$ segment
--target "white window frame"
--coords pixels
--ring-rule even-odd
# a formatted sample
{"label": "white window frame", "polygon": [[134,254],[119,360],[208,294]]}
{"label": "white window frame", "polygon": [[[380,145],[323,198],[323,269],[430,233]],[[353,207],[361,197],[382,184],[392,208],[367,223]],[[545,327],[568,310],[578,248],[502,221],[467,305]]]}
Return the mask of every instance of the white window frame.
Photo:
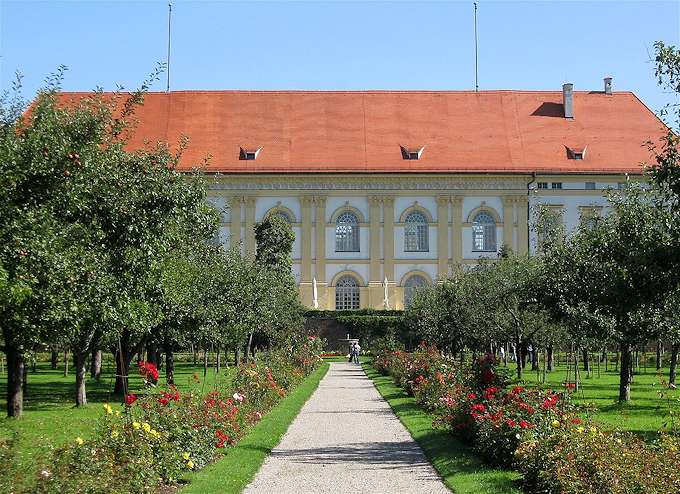
{"label": "white window frame", "polygon": [[427,218],[421,211],[413,211],[405,217],[404,234],[404,252],[429,252],[429,226]]}
{"label": "white window frame", "polygon": [[[497,244],[496,233],[497,223],[492,214],[486,211],[481,211],[474,216],[472,227],[472,252],[497,252]],[[485,219],[486,221],[480,223],[480,219]]]}

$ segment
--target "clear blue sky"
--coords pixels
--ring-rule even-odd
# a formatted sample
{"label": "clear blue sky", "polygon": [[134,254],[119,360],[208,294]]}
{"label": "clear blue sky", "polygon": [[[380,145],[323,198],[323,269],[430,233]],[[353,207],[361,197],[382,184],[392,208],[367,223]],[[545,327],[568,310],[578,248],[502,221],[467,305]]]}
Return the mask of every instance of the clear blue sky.
{"label": "clear blue sky", "polygon": [[[473,2],[195,2],[173,1],[171,89],[473,89],[474,83]],[[564,82],[573,82],[577,90],[601,90],[603,76],[614,76],[614,90],[632,90],[655,111],[672,98],[657,88],[650,59],[655,39],[680,45],[680,1],[522,2],[480,0],[478,13],[480,89],[559,89]],[[5,90],[18,69],[24,74],[25,96],[30,97],[49,73],[62,63],[70,67],[63,88],[69,90],[90,90],[98,85],[114,90],[116,82],[133,89],[158,62],[166,59],[167,2],[50,1],[46,2],[0,0],[0,80]],[[153,89],[164,90],[164,79]]]}

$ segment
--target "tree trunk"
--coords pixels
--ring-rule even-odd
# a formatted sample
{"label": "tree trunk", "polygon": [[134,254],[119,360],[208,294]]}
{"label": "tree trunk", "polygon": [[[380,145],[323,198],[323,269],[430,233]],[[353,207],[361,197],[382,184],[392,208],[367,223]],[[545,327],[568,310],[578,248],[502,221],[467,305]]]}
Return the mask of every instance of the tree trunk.
{"label": "tree trunk", "polygon": [[208,366],[208,352],[207,348],[204,348],[203,355],[203,373],[204,379],[207,374]]}
{"label": "tree trunk", "polygon": [[603,355],[605,366],[605,372],[608,372],[609,359],[608,356],[608,350],[606,346],[605,347],[603,350]]}
{"label": "tree trunk", "polygon": [[246,352],[245,356],[246,362],[249,362],[250,360],[250,353],[253,337],[254,331],[251,331],[246,348]]}
{"label": "tree trunk", "polygon": [[538,367],[539,362],[538,349],[536,346],[532,346],[533,348],[531,359],[532,360],[531,365],[532,363],[532,371],[538,371],[539,369],[539,365]]}
{"label": "tree trunk", "polygon": [[671,355],[669,377],[669,385],[676,385],[676,373],[678,361],[678,355],[680,351],[680,342],[675,342],[677,343],[673,343],[671,350]]}
{"label": "tree trunk", "polygon": [[583,370],[586,372],[590,372],[590,365],[589,352],[586,348],[582,350],[583,358]]}
{"label": "tree trunk", "polygon": [[23,355],[18,348],[7,345],[6,350],[8,376],[7,393],[7,413],[8,417],[13,417],[18,418],[22,416],[23,412],[23,381],[25,364]]}
{"label": "tree trunk", "polygon": [[239,366],[241,362],[241,350],[240,348],[236,348],[234,354],[235,359],[234,361],[236,366]]}
{"label": "tree trunk", "polygon": [[57,370],[58,366],[59,353],[55,347],[51,347],[51,369],[53,370]]}
{"label": "tree trunk", "polygon": [[553,368],[554,351],[553,346],[554,345],[549,345],[547,349],[547,361],[546,366],[547,364],[547,372],[552,372]]}
{"label": "tree trunk", "polygon": [[517,371],[517,377],[521,382],[523,375],[523,371],[522,358],[520,354],[522,353],[521,336],[519,329],[516,329],[515,336],[516,351],[518,354],[516,355]]}
{"label": "tree trunk", "polygon": [[174,350],[171,344],[166,340],[165,346],[166,368],[165,370],[166,374],[166,381],[168,385],[174,384]]}
{"label": "tree trunk", "polygon": [[75,387],[76,395],[76,407],[82,406],[87,404],[86,389],[86,353],[74,348],[73,354],[75,375],[76,375]]}
{"label": "tree trunk", "polygon": [[660,370],[662,366],[662,361],[661,363],[662,357],[661,358],[662,352],[662,345],[661,340],[657,340],[656,349],[656,370],[658,371]]}
{"label": "tree trunk", "polygon": [[220,363],[221,365],[220,358],[220,349],[219,344],[216,348],[216,373],[219,374],[220,370]]}
{"label": "tree trunk", "polygon": [[620,347],[620,363],[619,367],[620,369],[619,376],[620,374],[619,395],[619,402],[626,402],[630,401],[630,393],[632,370],[632,354],[630,345],[622,343]]}
{"label": "tree trunk", "polygon": [[114,394],[125,395],[128,393],[128,380],[130,364],[130,356],[126,348],[124,346],[121,351],[117,349],[114,355],[116,362],[116,377],[114,387]]}
{"label": "tree trunk", "polygon": [[580,387],[579,377],[579,361],[578,363],[579,349],[575,348],[573,352],[574,358],[574,372],[575,388],[575,392],[578,392]]}
{"label": "tree trunk", "polygon": [[158,363],[156,360],[156,347],[154,343],[150,342],[147,345],[146,352],[147,356],[146,357],[146,361],[152,363],[157,367],[158,367]]}
{"label": "tree trunk", "polygon": [[63,376],[66,377],[68,376],[68,363],[69,361],[68,356],[68,352],[66,349],[64,352],[64,369]]}
{"label": "tree trunk", "polygon": [[616,358],[615,371],[618,372],[619,372],[619,368],[621,357],[620,353],[618,350],[616,353]]}
{"label": "tree trunk", "polygon": [[102,356],[102,351],[99,349],[93,348],[91,357],[91,361],[90,370],[91,378],[95,379],[99,381],[101,376]]}
{"label": "tree trunk", "polygon": [[193,365],[195,366],[197,363],[198,356],[197,355],[197,351],[193,342],[191,344],[191,351],[193,355]]}

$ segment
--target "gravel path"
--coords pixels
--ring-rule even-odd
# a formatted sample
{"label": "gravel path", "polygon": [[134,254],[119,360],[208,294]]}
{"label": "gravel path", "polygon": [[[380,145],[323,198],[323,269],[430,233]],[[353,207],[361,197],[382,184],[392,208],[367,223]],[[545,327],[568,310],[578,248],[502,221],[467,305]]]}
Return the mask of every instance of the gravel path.
{"label": "gravel path", "polygon": [[317,390],[305,405],[280,442],[267,459],[254,479],[244,492],[253,493],[450,493],[423,453],[360,367],[349,363],[333,362]]}

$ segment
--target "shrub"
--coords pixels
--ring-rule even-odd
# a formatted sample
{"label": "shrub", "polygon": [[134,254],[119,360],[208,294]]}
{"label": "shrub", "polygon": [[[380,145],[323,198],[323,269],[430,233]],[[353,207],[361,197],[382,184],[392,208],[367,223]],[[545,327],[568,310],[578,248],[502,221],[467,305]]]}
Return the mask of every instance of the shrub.
{"label": "shrub", "polygon": [[680,492],[680,472],[677,467],[680,463],[680,443],[677,437],[665,436],[655,445],[648,445],[641,439],[631,434],[618,431],[604,433],[593,426],[577,426],[543,439],[523,443],[516,452],[516,466],[524,475],[524,487],[531,492],[557,493],[568,492],[586,492],[596,494],[624,494],[637,493],[656,494]]}
{"label": "shrub", "polygon": [[515,450],[525,441],[542,440],[564,428],[573,426],[581,423],[581,419],[577,416],[568,396],[541,390],[529,390],[516,386],[509,391],[502,392],[496,388],[488,388],[483,395],[486,408],[485,412],[474,416],[476,428],[475,448],[490,464],[508,467],[511,466]]}
{"label": "shrub", "polygon": [[[286,351],[277,351],[267,354],[267,358],[239,366],[233,381],[233,389],[217,389],[204,395],[198,392],[199,378],[194,374],[195,389],[182,393],[173,387],[163,390],[150,386],[155,376],[152,368],[144,362],[139,371],[149,384],[149,391],[142,395],[128,395],[122,410],[115,410],[109,404],[104,405],[104,413],[91,440],[85,441],[77,437],[69,444],[54,451],[48,463],[42,466],[35,492],[81,493],[106,491],[112,493],[155,492],[160,484],[174,482],[187,470],[199,469],[214,460],[220,449],[233,445],[242,437],[246,430],[256,422],[321,362],[319,355],[322,343],[311,337]],[[0,455],[4,449],[0,443]]]}

